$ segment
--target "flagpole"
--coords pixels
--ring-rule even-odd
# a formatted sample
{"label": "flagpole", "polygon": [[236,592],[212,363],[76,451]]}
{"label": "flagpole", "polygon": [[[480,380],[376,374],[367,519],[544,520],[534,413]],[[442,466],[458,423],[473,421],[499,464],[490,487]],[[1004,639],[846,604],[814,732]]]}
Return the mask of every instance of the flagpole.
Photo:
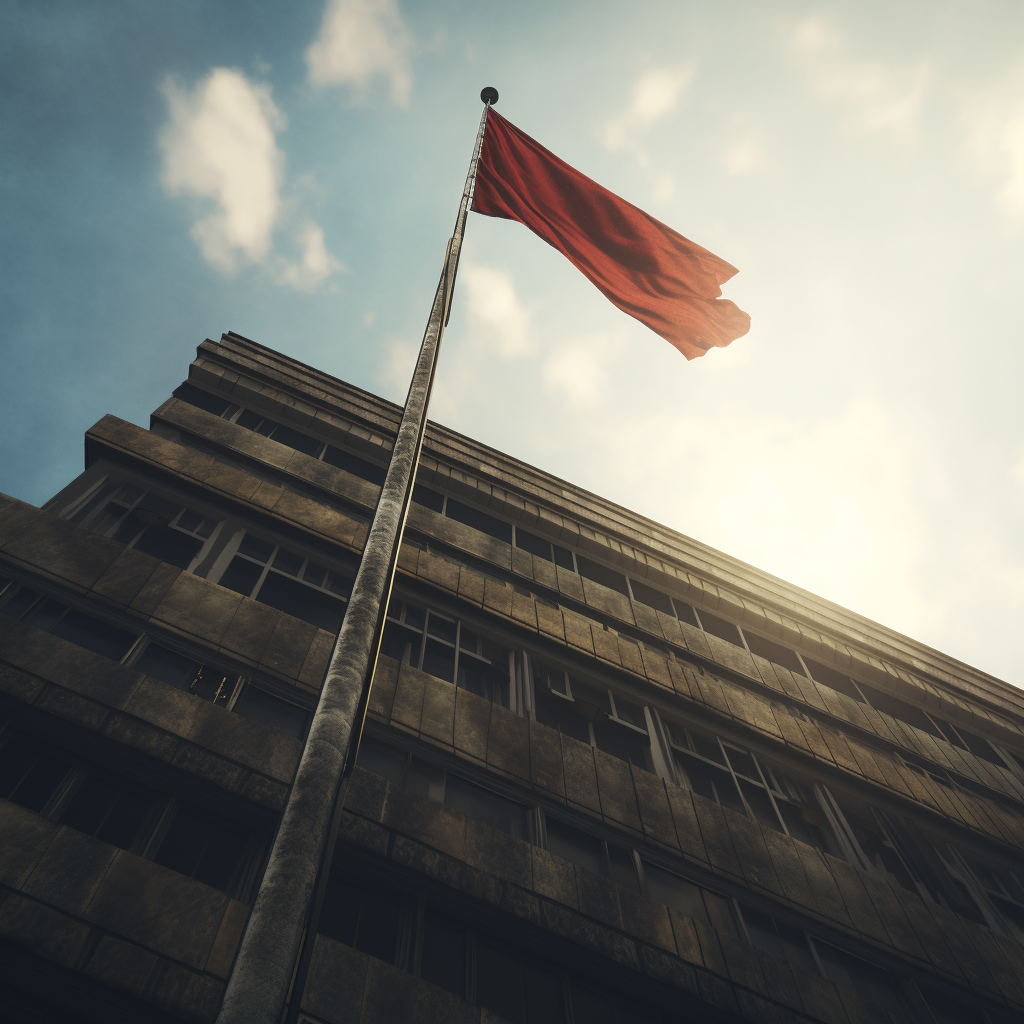
{"label": "flagpole", "polygon": [[323,681],[320,697],[263,878],[227,985],[217,1024],[278,1024],[292,989],[288,1022],[296,1020],[316,934],[320,907],[330,868],[348,778],[354,768],[419,457],[441,340],[448,319],[461,246],[490,106],[498,101],[498,92],[489,86],[480,93],[484,106],[460,204],[384,483],[341,627]]}

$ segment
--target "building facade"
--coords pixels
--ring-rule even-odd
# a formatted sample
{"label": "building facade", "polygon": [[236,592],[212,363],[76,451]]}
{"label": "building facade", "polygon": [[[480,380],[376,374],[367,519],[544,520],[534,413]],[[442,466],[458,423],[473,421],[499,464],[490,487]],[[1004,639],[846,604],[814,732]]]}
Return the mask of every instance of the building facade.
{"label": "building facade", "polygon": [[[1015,688],[459,434],[429,426],[357,768],[349,793],[301,1011],[310,1022],[827,1022],[831,1024],[1010,1024],[1024,1013],[1024,694]],[[201,344],[187,379],[154,414],[148,430],[107,415],[85,435],[85,472],[40,509],[4,496],[0,518],[0,1021],[214,1021],[302,746],[401,415],[396,406],[233,333]]]}

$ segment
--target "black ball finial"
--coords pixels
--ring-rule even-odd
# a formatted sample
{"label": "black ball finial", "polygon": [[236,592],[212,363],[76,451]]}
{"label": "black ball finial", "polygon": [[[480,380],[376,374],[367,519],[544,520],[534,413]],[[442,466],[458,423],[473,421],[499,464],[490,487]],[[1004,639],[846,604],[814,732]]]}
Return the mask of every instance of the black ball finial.
{"label": "black ball finial", "polygon": [[498,91],[492,87],[485,87],[481,92],[480,97],[482,102],[486,104],[495,105],[499,98]]}

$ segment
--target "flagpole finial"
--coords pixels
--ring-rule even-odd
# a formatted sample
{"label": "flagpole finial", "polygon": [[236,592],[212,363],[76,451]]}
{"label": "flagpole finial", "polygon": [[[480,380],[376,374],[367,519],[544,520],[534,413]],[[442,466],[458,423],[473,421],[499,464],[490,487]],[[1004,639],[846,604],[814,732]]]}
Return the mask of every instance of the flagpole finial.
{"label": "flagpole finial", "polygon": [[482,102],[489,105],[494,105],[498,102],[499,96],[498,91],[492,87],[485,87],[481,92],[480,97]]}

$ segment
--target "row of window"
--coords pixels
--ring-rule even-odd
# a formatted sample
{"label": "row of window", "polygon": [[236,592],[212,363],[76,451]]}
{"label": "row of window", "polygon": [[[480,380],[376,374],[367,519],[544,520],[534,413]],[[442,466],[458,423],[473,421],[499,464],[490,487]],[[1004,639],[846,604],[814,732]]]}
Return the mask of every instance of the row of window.
{"label": "row of window", "polygon": [[[901,826],[874,809],[861,814],[812,781],[800,781],[756,755],[691,725],[662,719],[656,709],[646,707],[616,691],[506,648],[455,619],[411,602],[394,599],[389,610],[383,652],[525,715],[532,706],[537,720],[613,755],[663,775],[760,823],[879,874],[996,929],[1024,938],[1024,890],[1014,874],[996,866],[970,865],[953,849],[931,873],[921,863],[920,844],[901,834]],[[309,711],[254,686],[242,677],[203,664],[140,635],[53,600],[25,586],[0,580],[0,613],[17,618],[239,714],[303,738],[308,727]],[[251,544],[239,555],[260,570],[265,580],[288,553],[272,546]],[[295,558],[284,567],[310,577],[310,561]],[[335,585],[330,573],[315,566],[313,583]]]}
{"label": "row of window", "polygon": [[264,852],[265,837],[246,827],[229,822],[220,811],[215,814],[180,798],[47,747],[4,723],[0,728],[0,796],[61,824],[148,859],[246,901],[250,896]]}
{"label": "row of window", "polygon": [[[673,726],[673,751],[680,759],[680,781],[700,795],[818,849],[838,857],[1024,943],[1024,874],[920,834],[916,841],[908,826],[895,816],[786,771],[750,751],[703,731]],[[396,787],[425,795],[517,838],[548,849],[581,866],[640,891],[645,875],[637,855],[598,839],[533,807],[504,797],[411,754],[368,738],[360,746],[359,765],[391,781]]]}
{"label": "row of window", "polygon": [[[350,577],[244,531],[218,539],[221,525],[178,503],[132,485],[110,482],[98,487],[68,512],[72,521],[248,596],[334,633],[338,631],[351,585]],[[643,603],[655,607],[692,625],[942,739],[1002,767],[1021,772],[1024,764],[1010,753],[997,750],[988,740],[823,664],[664,593],[420,484],[414,491],[414,500],[473,528],[523,548]],[[217,403],[225,401],[189,385],[182,386]],[[254,415],[231,405],[231,416]],[[279,428],[313,441],[292,428]],[[322,457],[328,447],[316,441]]]}
{"label": "row of window", "polygon": [[359,457],[347,451],[325,443],[307,434],[251,410],[245,409],[222,398],[186,382],[173,392],[174,397],[310,456],[316,458],[379,486],[383,484],[386,471],[384,467]]}
{"label": "row of window", "polygon": [[248,682],[244,677],[199,662],[157,643],[144,634],[122,628],[47,597],[29,587],[0,577],[0,614],[22,621],[107,658],[124,664],[186,692],[265,725],[270,725],[303,739],[308,728],[309,714],[307,710],[273,695]]}
{"label": "row of window", "polygon": [[[375,886],[349,876],[343,879],[335,875],[328,880],[319,932],[416,975],[515,1024],[678,1024],[694,1018],[638,1001],[630,1004],[623,1001],[621,992],[613,993],[509,940],[475,928],[424,897]],[[722,1018],[717,1015],[700,1019],[711,1021]]]}
{"label": "row of window", "polygon": [[[545,849],[589,871],[608,878],[684,914],[721,933],[746,941],[803,969],[815,972],[891,1010],[900,1022],[984,1022],[984,1015],[930,996],[895,975],[735,899],[695,883],[644,858],[637,851],[593,835],[536,807],[530,808],[477,785],[442,767],[368,738],[360,748],[359,765],[390,780],[395,786],[435,799],[468,816]],[[474,933],[450,919],[438,917],[438,924],[423,928],[420,952],[415,951],[416,933],[402,941],[403,902],[394,896],[351,887],[334,880],[326,901],[319,930],[381,959],[400,965],[464,997],[501,1013],[501,1007],[486,1001],[486,992],[499,983],[488,976],[482,993],[472,973]],[[527,1021],[572,1020],[572,1000],[565,997],[565,985],[553,985],[545,1013],[531,1014],[528,982],[522,965],[506,961],[503,984],[518,994],[504,1005],[517,1008],[508,1019]],[[652,1020],[653,1016],[628,1017],[626,1008],[617,1006],[586,1020]],[[419,919],[427,922],[434,912],[429,909]],[[360,914],[367,923],[360,932]]]}

